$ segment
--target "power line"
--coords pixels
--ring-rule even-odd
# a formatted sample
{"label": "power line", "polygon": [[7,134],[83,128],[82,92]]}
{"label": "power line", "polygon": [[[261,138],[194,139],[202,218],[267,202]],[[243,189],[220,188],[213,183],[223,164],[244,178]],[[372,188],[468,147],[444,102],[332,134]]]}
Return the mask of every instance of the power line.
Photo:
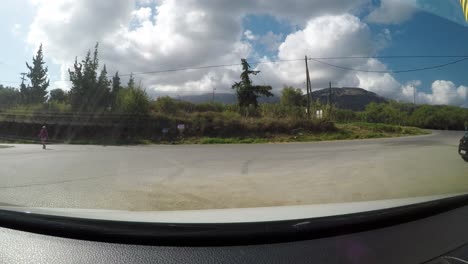
{"label": "power line", "polygon": [[[234,63],[236,64],[231,64],[211,65],[207,66],[189,67],[172,69],[162,70],[153,71],[141,72],[136,72],[123,74],[119,74],[119,76],[141,75],[151,74],[155,74],[173,72],[204,69],[219,68],[221,68],[237,66],[243,65],[240,63]],[[285,60],[268,61],[262,62],[252,62],[248,64],[255,65],[274,63],[287,62],[303,60],[304,59],[289,59]]]}
{"label": "power line", "polygon": [[[415,71],[426,70],[430,69],[437,68],[460,62],[468,59],[468,55],[399,55],[395,56],[352,56],[330,57],[312,57],[307,59],[314,60],[321,63],[323,62],[317,60],[344,59],[372,59],[370,58],[379,59],[397,59],[420,58],[462,58],[461,60],[453,62],[446,64],[439,65],[418,69],[412,69],[409,71]],[[193,67],[189,67],[174,69],[163,70],[143,72],[136,72],[119,75],[121,76],[140,75],[165,73],[170,72],[186,71],[191,70],[205,69],[238,66],[243,65],[239,63],[229,64],[216,65]],[[265,64],[286,62],[297,61],[301,61],[304,59],[284,59],[286,60],[281,60],[261,62],[255,62],[249,63],[252,65],[256,65]],[[409,70],[401,70],[399,71],[391,71],[394,73],[405,72]],[[350,70],[361,71],[357,69],[346,68]],[[340,67],[340,66],[330,64],[329,66]],[[340,68],[346,69],[344,66]],[[325,61],[323,64],[327,64]]]}
{"label": "power line", "polygon": [[321,64],[327,65],[331,67],[342,69],[346,70],[359,72],[374,73],[394,73],[392,74],[403,73],[414,72],[428,70],[446,67],[447,66],[459,63],[468,60],[468,57],[464,57],[464,58],[446,63],[437,65],[419,68],[415,68],[402,70],[392,70],[394,71],[388,70],[365,70],[347,67],[333,64],[322,61],[317,59],[312,58],[308,58],[311,60]]}
{"label": "power line", "polygon": [[180,68],[164,70],[151,71],[143,72],[136,72],[123,74],[119,74],[119,76],[141,75],[152,74],[166,73],[171,72],[186,71],[191,70],[206,69],[215,68],[228,67],[237,66],[241,64],[225,64],[223,65],[218,65],[204,66],[194,67]]}
{"label": "power line", "polygon": [[422,58],[468,58],[468,55],[384,55],[380,56],[349,56],[327,57],[312,57],[310,58],[320,60],[325,59],[373,59],[371,58],[378,59],[401,59]]}
{"label": "power line", "polygon": [[[310,60],[333,67],[349,70],[356,71],[368,72],[383,73],[399,73],[420,71],[433,69],[440,68],[468,60],[468,56],[464,55],[447,55],[443,56],[437,55],[421,55],[411,56],[357,56],[339,57],[335,57],[307,58]],[[463,58],[448,63],[431,66],[427,67],[402,70],[391,71],[363,70],[336,65],[321,61],[319,60],[332,59],[372,59],[370,58],[381,59],[389,59],[426,58]],[[134,72],[133,75],[150,74],[157,74],[162,73],[184,71],[202,69],[219,68],[224,67],[241,66],[240,62],[235,64],[213,65],[209,66],[191,67],[175,69],[164,70],[143,72]],[[288,62],[295,61],[301,61],[304,59],[290,59],[286,60],[281,60],[262,62],[257,62],[249,63],[252,65],[256,65],[274,63]],[[128,76],[132,74],[132,73],[128,74],[123,74],[120,76]]]}
{"label": "power line", "polygon": [[[459,63],[468,60],[468,55],[390,55],[386,56],[348,56],[326,57],[308,57],[309,60],[332,67],[352,71],[374,73],[401,73],[421,71],[440,68]],[[401,70],[365,70],[347,67],[325,62],[322,60],[337,60],[360,59],[412,59],[414,58],[462,58],[457,60],[442,64],[420,68],[416,68]],[[167,73],[184,71],[205,69],[222,68],[238,66],[243,65],[240,63],[235,63],[231,64],[223,64],[202,66],[188,67],[160,70],[119,74],[120,76],[141,75],[145,75]],[[304,59],[286,59],[282,60],[253,62],[249,64],[256,65],[278,63],[297,61],[301,61]],[[69,80],[49,80],[52,82],[72,82]],[[16,83],[16,81],[0,81],[2,83]]]}
{"label": "power line", "polygon": [[[239,63],[234,63],[236,64],[231,64],[209,65],[207,66],[189,67],[180,68],[161,70],[142,72],[135,72],[129,73],[119,74],[119,76],[141,75],[156,74],[165,73],[176,72],[194,70],[206,69],[217,68],[223,68],[236,66],[240,66],[243,64]],[[249,64],[253,65],[268,64],[273,63],[288,62],[302,60],[304,59],[288,59],[286,60],[267,61],[263,62],[252,62]],[[69,80],[49,80],[52,82],[72,82]],[[7,81],[0,81],[1,82],[9,82]]]}

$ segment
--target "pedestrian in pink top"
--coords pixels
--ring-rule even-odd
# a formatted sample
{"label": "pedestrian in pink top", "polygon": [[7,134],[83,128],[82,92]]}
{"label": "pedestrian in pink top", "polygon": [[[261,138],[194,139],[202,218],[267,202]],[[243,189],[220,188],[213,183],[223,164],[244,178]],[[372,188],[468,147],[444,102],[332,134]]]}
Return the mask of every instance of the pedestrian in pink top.
{"label": "pedestrian in pink top", "polygon": [[46,149],[46,142],[48,138],[48,133],[46,127],[47,126],[43,126],[40,132],[39,136],[41,140],[42,146],[43,144],[43,149]]}

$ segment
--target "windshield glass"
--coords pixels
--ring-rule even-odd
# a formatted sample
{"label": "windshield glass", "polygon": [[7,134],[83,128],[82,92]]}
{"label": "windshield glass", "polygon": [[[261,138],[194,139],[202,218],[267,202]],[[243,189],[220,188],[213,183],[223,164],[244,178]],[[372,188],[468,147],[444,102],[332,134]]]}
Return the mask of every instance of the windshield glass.
{"label": "windshield glass", "polygon": [[[468,51],[468,24],[465,13],[468,1],[450,0],[420,0],[410,1],[388,0],[271,1],[121,0],[115,1],[22,0],[2,2],[0,28],[3,38],[0,56],[0,204],[6,208],[41,208],[127,211],[164,211],[342,204],[468,193],[468,149],[460,140],[468,129]],[[365,210],[361,203],[350,207]]]}

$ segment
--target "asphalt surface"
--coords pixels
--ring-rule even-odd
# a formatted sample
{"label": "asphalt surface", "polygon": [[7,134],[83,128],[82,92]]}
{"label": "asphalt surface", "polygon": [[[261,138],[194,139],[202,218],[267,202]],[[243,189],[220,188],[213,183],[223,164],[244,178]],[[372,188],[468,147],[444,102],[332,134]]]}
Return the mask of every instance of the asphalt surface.
{"label": "asphalt surface", "polygon": [[42,150],[40,145],[12,145],[8,148],[0,148],[0,205],[39,207],[117,209],[126,210],[165,210],[233,208],[308,204],[388,199],[451,193],[468,191],[468,163],[464,162],[457,153],[457,145],[464,132],[434,131],[432,135],[400,138],[306,143],[235,145],[164,145],[119,147],[107,146],[50,145],[47,150]]}

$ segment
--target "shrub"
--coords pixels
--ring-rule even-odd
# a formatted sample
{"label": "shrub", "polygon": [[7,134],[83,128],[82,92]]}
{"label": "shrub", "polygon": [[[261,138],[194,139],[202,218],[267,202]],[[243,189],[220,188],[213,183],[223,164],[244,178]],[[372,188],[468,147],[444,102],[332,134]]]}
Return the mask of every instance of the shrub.
{"label": "shrub", "polygon": [[285,86],[281,92],[281,95],[280,99],[281,105],[286,106],[293,107],[300,106],[304,106],[305,104],[305,98],[303,95],[303,91],[300,89],[292,87]]}
{"label": "shrub", "polygon": [[351,110],[343,109],[335,109],[334,112],[334,119],[336,122],[345,123],[351,122],[362,121],[359,112],[355,112]]}
{"label": "shrub", "polygon": [[119,91],[117,96],[116,109],[117,112],[133,115],[144,115],[148,114],[149,110],[149,99],[145,91],[141,89],[137,88],[127,88]]}
{"label": "shrub", "polygon": [[213,103],[208,103],[196,104],[194,108],[196,112],[223,112],[226,108],[224,104],[215,102],[211,102]]}
{"label": "shrub", "polygon": [[173,114],[177,112],[177,106],[176,101],[172,98],[168,96],[163,96],[165,97],[160,97],[152,104],[153,110],[160,113],[169,114]]}

